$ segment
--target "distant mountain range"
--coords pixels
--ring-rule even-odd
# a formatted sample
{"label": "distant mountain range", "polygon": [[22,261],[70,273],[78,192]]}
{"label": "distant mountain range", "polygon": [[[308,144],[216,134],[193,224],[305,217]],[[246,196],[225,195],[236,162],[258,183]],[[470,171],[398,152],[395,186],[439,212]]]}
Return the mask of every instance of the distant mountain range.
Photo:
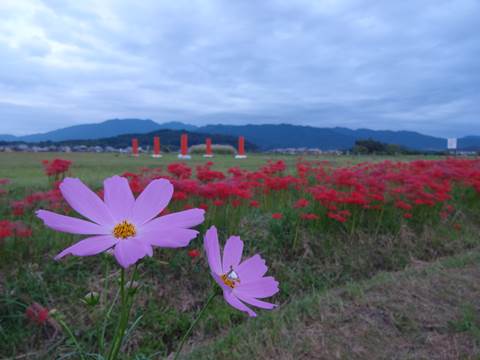
{"label": "distant mountain range", "polygon": [[[208,125],[199,127],[179,122],[169,122],[160,124],[151,120],[131,119],[113,119],[100,123],[71,126],[45,133],[22,136],[0,135],[0,141],[13,142],[40,142],[49,141],[60,142],[69,140],[89,140],[88,144],[94,144],[95,140],[112,138],[121,136],[128,140],[134,135],[148,134],[147,137],[160,130],[167,130],[186,131],[194,133],[199,139],[201,134],[212,134],[234,136],[244,135],[251,145],[256,144],[259,149],[264,150],[292,147],[319,148],[323,150],[348,149],[352,147],[357,139],[373,139],[381,142],[400,145],[410,149],[428,151],[445,150],[447,139],[430,136],[411,131],[384,131],[365,129],[354,130],[340,127],[330,128],[323,128],[286,124],[240,125]],[[458,149],[469,150],[480,150],[480,136],[469,136],[458,139]],[[233,138],[225,138],[227,144]]]}
{"label": "distant mountain range", "polygon": [[32,142],[53,141],[76,140],[96,139],[107,138],[130,133],[138,133],[136,134],[146,133],[161,129],[182,130],[194,130],[196,127],[174,122],[168,122],[163,124],[159,124],[151,120],[133,119],[112,119],[100,123],[76,125],[44,133],[16,137],[11,135],[0,135],[0,141],[19,141]]}

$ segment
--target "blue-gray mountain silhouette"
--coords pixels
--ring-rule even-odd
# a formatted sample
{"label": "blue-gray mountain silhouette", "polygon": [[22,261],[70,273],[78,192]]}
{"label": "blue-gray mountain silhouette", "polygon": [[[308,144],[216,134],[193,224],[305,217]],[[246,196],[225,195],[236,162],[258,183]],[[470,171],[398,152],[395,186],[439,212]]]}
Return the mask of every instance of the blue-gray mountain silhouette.
{"label": "blue-gray mountain silhouette", "polygon": [[[174,121],[161,124],[149,119],[112,119],[101,123],[77,125],[64,128],[44,133],[17,137],[10,135],[0,135],[0,141],[21,141],[30,142],[101,139],[130,134],[144,134],[163,129],[192,131],[198,133],[228,135],[235,136],[244,135],[249,142],[257,145],[259,149],[264,150],[293,147],[319,148],[323,150],[350,149],[358,139],[371,139],[386,143],[400,145],[410,149],[421,150],[445,150],[447,142],[445,138],[435,137],[412,131],[399,131],[360,129],[354,130],[340,127],[326,128],[286,124],[238,125],[208,125],[199,127],[192,125]],[[480,136],[466,136],[458,140],[459,149],[480,150]]]}

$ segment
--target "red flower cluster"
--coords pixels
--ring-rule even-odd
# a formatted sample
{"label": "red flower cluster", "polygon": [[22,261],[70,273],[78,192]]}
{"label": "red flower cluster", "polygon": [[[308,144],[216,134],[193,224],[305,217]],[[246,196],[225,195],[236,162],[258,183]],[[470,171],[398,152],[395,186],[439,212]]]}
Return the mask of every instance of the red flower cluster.
{"label": "red flower cluster", "polygon": [[[2,186],[6,185],[10,183],[10,179],[0,178],[0,186]],[[0,196],[3,195],[7,194],[7,190],[2,188],[0,188]]]}
{"label": "red flower cluster", "polygon": [[193,259],[200,256],[200,251],[197,249],[193,249],[188,251],[188,256],[192,258]]}
{"label": "red flower cluster", "polygon": [[41,305],[35,302],[32,304],[26,309],[25,314],[28,319],[33,322],[39,325],[44,325],[48,322],[49,318],[49,310]]}
{"label": "red flower cluster", "polygon": [[319,218],[320,217],[316,214],[312,213],[301,213],[300,216],[301,219],[306,220],[318,220]]}
{"label": "red flower cluster", "polygon": [[66,173],[69,169],[72,163],[71,161],[63,159],[57,158],[51,161],[47,160],[43,160],[42,163],[44,167],[45,174],[49,177],[51,177],[55,179],[55,180],[59,180],[64,178]]}
{"label": "red flower cluster", "polygon": [[15,236],[25,238],[31,237],[33,231],[28,227],[21,221],[17,221],[13,222],[8,220],[0,220],[0,241],[8,237]]}
{"label": "red flower cluster", "polygon": [[282,213],[273,213],[272,215],[272,219],[282,219],[283,216]]}
{"label": "red flower cluster", "polygon": [[189,167],[182,163],[170,163],[167,168],[168,172],[178,179],[187,179],[191,177],[192,171]]}
{"label": "red flower cluster", "polygon": [[[369,217],[384,218],[388,216],[395,219],[422,219],[427,214],[444,219],[454,218],[455,209],[452,205],[452,198],[458,194],[473,196],[480,194],[480,159],[420,160],[409,162],[398,162],[386,161],[377,163],[367,162],[351,166],[335,167],[327,162],[313,162],[299,161],[291,172],[283,161],[270,162],[254,171],[233,167],[224,172],[215,170],[212,162],[196,167],[194,178],[192,169],[184,163],[172,163],[166,168],[142,168],[138,173],[128,172],[123,174],[128,180],[133,191],[139,194],[151,180],[162,177],[169,179],[174,185],[173,210],[199,207],[207,210],[207,216],[216,221],[223,215],[222,221],[241,221],[245,213],[255,208],[273,219],[281,219],[287,210],[292,212],[298,220],[312,221],[309,226],[327,226],[333,223],[346,225],[369,221]],[[69,212],[57,187],[48,191],[31,193],[24,198],[11,202],[12,216],[19,216],[39,207],[65,212]],[[9,230],[3,226],[0,231],[4,238]]]}
{"label": "red flower cluster", "polygon": [[197,179],[203,182],[209,182],[223,180],[225,179],[225,175],[222,172],[218,171],[211,170],[212,165],[213,167],[213,162],[207,162],[205,165],[196,167],[196,175]]}
{"label": "red flower cluster", "polygon": [[184,163],[169,164],[166,175],[161,169],[144,169],[138,174],[123,174],[129,177],[131,186],[140,192],[152,178],[163,177],[169,178],[174,184],[175,188],[174,200],[183,206],[187,204],[201,207],[205,209],[223,207],[241,208],[245,206],[252,208],[259,208],[274,213],[279,208],[266,208],[264,204],[271,204],[265,198],[277,199],[280,193],[287,194],[292,200],[290,208],[302,210],[298,215],[300,219],[328,219],[342,223],[347,222],[356,209],[376,211],[397,209],[404,218],[414,217],[417,209],[424,207],[435,209],[437,204],[444,205],[443,212],[448,213],[452,211],[447,202],[452,198],[452,192],[455,186],[472,187],[480,194],[480,160],[473,159],[448,159],[433,161],[420,160],[409,162],[396,162],[386,161],[378,163],[367,162],[347,167],[334,167],[326,161],[318,162],[299,161],[296,166],[296,176],[288,174],[286,165],[283,161],[269,162],[257,171],[249,171],[233,167],[225,173],[211,169],[214,164],[210,162],[196,168],[196,179],[192,179],[192,170]]}
{"label": "red flower cluster", "polygon": [[6,220],[0,220],[0,240],[9,237],[13,235],[13,229],[10,221]]}

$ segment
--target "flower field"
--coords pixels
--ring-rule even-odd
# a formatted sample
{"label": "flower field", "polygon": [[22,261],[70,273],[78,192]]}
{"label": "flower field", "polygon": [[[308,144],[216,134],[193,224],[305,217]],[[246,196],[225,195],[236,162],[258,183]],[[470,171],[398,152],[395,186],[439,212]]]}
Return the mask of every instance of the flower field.
{"label": "flower field", "polygon": [[[19,171],[43,175],[20,178],[6,176],[0,180],[0,359],[26,354],[24,358],[97,358],[106,351],[123,316],[117,290],[126,273],[135,284],[136,300],[129,311],[130,318],[125,327],[125,341],[117,345],[125,359],[155,359],[173,355],[200,309],[203,316],[198,322],[181,356],[233,332],[244,323],[257,321],[229,302],[217,296],[207,308],[202,307],[215,284],[248,289],[248,285],[236,284],[238,273],[213,264],[212,239],[208,252],[204,248],[204,235],[215,225],[221,246],[230,235],[239,235],[242,242],[232,246],[241,246],[245,258],[259,253],[269,266],[267,275],[275,278],[279,288],[269,279],[273,296],[267,300],[279,308],[261,302],[250,302],[271,311],[255,309],[259,317],[274,317],[297,300],[310,294],[371,277],[380,272],[402,270],[414,261],[427,261],[462,253],[479,245],[478,228],[480,221],[480,158],[386,159],[297,158],[258,158],[236,161],[225,156],[203,161],[180,162],[170,158],[140,164],[133,159],[112,158],[113,166],[98,170],[100,179],[120,175],[138,200],[151,184],[162,179],[173,186],[170,204],[159,213],[161,219],[175,213],[188,214],[195,209],[205,216],[181,221],[198,232],[178,232],[185,244],[181,246],[166,246],[155,239],[150,243],[161,248],[148,249],[134,258],[116,252],[90,251],[77,252],[68,247],[83,238],[78,235],[66,234],[66,225],[53,225],[37,210],[75,217],[84,214],[72,205],[65,188],[77,178],[87,183],[101,200],[109,204],[108,179],[104,184],[96,178],[94,164],[49,155]],[[126,238],[135,232],[128,222],[114,229],[116,238]],[[109,241],[105,248],[127,244],[124,240]],[[219,349],[218,358],[228,358],[228,346]],[[153,195],[148,195],[150,202],[158,202]],[[116,207],[128,206],[122,199]],[[7,173],[3,164],[1,174]],[[136,263],[135,271],[129,266]]]}

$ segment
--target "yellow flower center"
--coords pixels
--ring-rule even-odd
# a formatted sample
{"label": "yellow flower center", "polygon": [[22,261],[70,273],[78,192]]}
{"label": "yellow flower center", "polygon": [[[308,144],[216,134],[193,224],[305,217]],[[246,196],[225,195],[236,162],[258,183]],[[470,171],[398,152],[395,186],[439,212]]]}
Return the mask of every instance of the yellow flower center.
{"label": "yellow flower center", "polygon": [[240,284],[240,279],[237,273],[231,268],[229,272],[222,275],[221,278],[225,284],[226,285],[232,288],[234,288],[239,282]]}
{"label": "yellow flower center", "polygon": [[136,235],[136,230],[135,226],[131,223],[125,220],[118,224],[114,227],[113,232],[114,237],[122,239],[125,239]]}

